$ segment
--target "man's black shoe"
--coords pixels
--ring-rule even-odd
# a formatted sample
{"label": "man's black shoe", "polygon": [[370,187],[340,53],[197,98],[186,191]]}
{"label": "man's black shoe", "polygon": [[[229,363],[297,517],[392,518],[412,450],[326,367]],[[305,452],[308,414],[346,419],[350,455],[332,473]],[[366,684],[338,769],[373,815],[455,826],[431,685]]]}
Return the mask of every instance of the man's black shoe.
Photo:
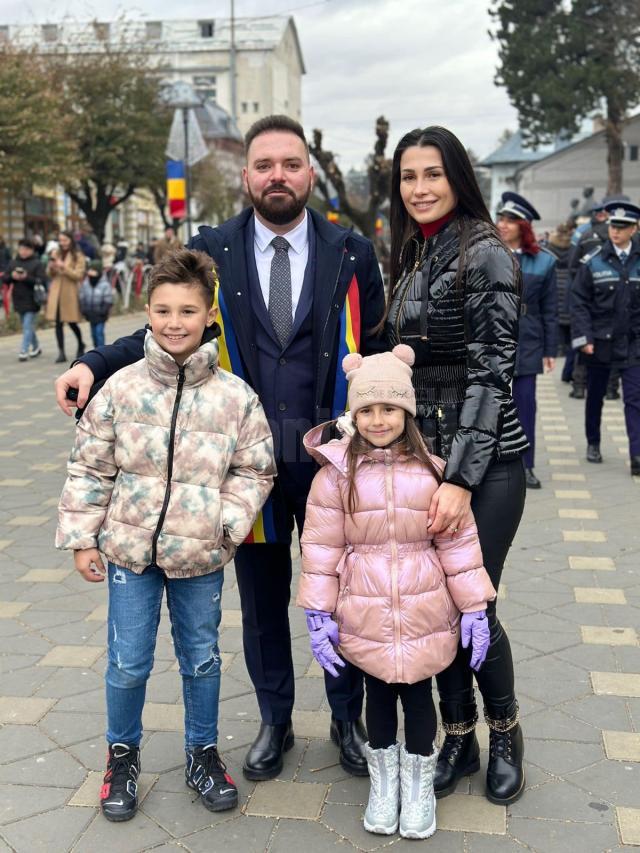
{"label": "man's black shoe", "polygon": [[106,772],[100,794],[100,802],[103,815],[109,820],[115,822],[126,821],[134,817],[138,808],[137,789],[137,782],[140,771],[139,748],[120,743],[109,745]]}
{"label": "man's black shoe", "polygon": [[598,444],[588,444],[586,454],[586,461],[593,463],[602,463],[602,457],[599,446]]}
{"label": "man's black shoe", "polygon": [[632,476],[640,476],[640,455],[630,456],[630,470]]}
{"label": "man's black shoe", "polygon": [[570,391],[568,396],[575,399],[585,399],[585,389],[582,387],[578,387],[574,386],[572,390]]}
{"label": "man's black shoe", "polygon": [[208,810],[216,812],[235,808],[238,803],[238,792],[234,780],[226,771],[226,766],[220,758],[215,743],[205,746],[197,746],[186,754],[185,780],[188,787],[198,792],[203,803]]}
{"label": "man's black shoe", "polygon": [[339,748],[339,758],[341,766],[350,774],[356,776],[369,776],[367,762],[364,750],[364,746],[367,741],[367,734],[361,719],[353,721],[341,721],[332,717],[330,728],[330,738]]}
{"label": "man's black shoe", "polygon": [[611,401],[616,400],[620,400],[621,396],[618,390],[612,390],[607,391],[605,395],[605,399]]}
{"label": "man's black shoe", "polygon": [[541,489],[541,483],[534,473],[532,468],[526,468],[525,471],[525,479],[526,487],[530,489]]}
{"label": "man's black shoe", "polygon": [[275,778],[281,772],[283,765],[283,754],[294,746],[294,735],[291,721],[283,724],[271,724],[262,723],[257,737],[253,743],[245,759],[243,767],[243,774],[248,780],[262,781]]}

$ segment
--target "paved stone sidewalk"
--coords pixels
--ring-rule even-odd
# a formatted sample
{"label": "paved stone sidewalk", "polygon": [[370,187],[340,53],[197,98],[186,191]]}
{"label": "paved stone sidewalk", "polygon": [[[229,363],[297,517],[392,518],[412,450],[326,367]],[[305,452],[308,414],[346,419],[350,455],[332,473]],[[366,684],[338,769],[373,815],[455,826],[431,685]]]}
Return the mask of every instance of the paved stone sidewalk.
{"label": "paved stone sidewalk", "polygon": [[[53,333],[42,334],[45,356],[25,364],[17,363],[17,338],[0,341],[0,852],[101,853],[105,851],[225,851],[243,853],[343,850],[422,849],[427,844],[439,853],[503,853],[521,851],[598,853],[640,845],[640,658],[637,632],[640,625],[640,484],[629,476],[621,403],[606,403],[602,466],[585,463],[581,403],[570,399],[557,374],[540,380],[537,466],[544,489],[528,494],[526,513],[505,573],[499,608],[512,642],[525,735],[528,788],[524,797],[508,809],[491,805],[484,799],[482,773],[460,786],[457,794],[438,804],[438,834],[425,844],[365,834],[360,823],[369,783],[343,774],[328,736],[329,716],[320,669],[312,662],[302,615],[291,608],[298,693],[295,715],[296,742],[277,781],[254,785],[242,779],[241,760],[258,727],[258,710],[242,659],[239,600],[232,566],[226,575],[221,646],[224,654],[220,746],[239,785],[242,808],[215,816],[193,800],[183,781],[181,689],[166,619],[162,622],[154,671],[148,687],[143,748],[142,804],[139,815],[127,825],[108,824],[98,813],[96,802],[104,761],[104,667],[106,588],[87,584],[73,571],[70,555],[52,549],[57,502],[74,427],[54,406],[52,383],[55,374]],[[136,327],[139,318],[117,318],[108,325],[108,336]],[[483,724],[480,729],[484,770],[488,734]]]}

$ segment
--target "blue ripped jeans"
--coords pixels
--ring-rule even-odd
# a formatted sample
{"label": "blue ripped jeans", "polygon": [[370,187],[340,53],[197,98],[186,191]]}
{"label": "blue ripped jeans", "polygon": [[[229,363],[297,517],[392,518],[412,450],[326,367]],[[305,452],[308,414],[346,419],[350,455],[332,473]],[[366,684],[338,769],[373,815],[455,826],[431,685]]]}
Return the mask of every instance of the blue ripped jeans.
{"label": "blue ripped jeans", "polygon": [[182,678],[185,713],[185,748],[218,742],[218,707],[220,683],[220,655],[218,647],[218,630],[221,617],[221,597],[224,575],[222,570],[191,578],[168,579],[161,570],[148,568],[140,575],[109,562],[108,662],[106,671],[107,741],[111,744],[119,742],[138,746],[142,736],[142,717],[147,681],[152,669],[163,594],[165,588],[172,629],[172,636]]}

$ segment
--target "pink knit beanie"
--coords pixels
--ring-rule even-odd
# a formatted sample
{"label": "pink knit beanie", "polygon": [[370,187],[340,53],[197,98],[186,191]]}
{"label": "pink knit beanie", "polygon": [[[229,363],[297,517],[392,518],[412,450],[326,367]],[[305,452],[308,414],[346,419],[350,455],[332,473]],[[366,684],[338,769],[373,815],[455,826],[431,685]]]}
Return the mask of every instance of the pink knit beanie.
{"label": "pink knit beanie", "polygon": [[352,353],[344,357],[342,366],[349,382],[348,400],[350,412],[353,416],[361,408],[378,403],[388,404],[402,408],[414,417],[416,413],[415,393],[411,381],[412,373],[411,366],[414,362],[414,352],[408,345],[398,344],[392,351],[364,357],[357,353]]}

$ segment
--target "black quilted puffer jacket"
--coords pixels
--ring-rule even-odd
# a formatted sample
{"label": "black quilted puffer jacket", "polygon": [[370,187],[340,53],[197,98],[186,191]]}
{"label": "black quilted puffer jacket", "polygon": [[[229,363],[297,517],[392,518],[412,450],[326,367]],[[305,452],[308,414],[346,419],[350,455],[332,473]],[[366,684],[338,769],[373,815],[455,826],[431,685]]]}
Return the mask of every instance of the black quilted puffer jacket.
{"label": "black quilted puffer jacket", "polygon": [[512,256],[486,224],[479,222],[471,229],[462,288],[456,284],[460,243],[455,220],[425,242],[418,236],[408,248],[414,257],[392,293],[386,328],[389,344],[405,343],[412,347],[416,355],[413,378],[417,401],[417,421],[433,452],[447,460],[444,481],[472,489],[480,485],[491,461],[517,458],[529,445],[517,416],[511,392],[518,335],[520,280]]}

